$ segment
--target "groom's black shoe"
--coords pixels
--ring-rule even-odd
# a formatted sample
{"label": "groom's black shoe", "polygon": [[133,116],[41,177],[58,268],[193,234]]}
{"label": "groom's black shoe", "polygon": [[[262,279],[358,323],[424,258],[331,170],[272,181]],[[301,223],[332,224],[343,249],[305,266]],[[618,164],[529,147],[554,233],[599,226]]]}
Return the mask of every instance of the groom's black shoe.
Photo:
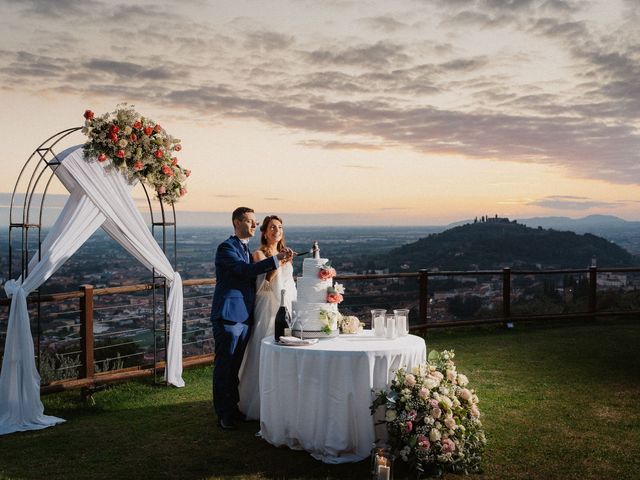
{"label": "groom's black shoe", "polygon": [[246,415],[241,412],[242,411],[237,410],[231,414],[232,418],[235,422],[243,422],[247,421]]}
{"label": "groom's black shoe", "polygon": [[231,418],[227,417],[222,417],[218,419],[218,425],[221,429],[226,430],[235,430],[237,427],[235,423]]}

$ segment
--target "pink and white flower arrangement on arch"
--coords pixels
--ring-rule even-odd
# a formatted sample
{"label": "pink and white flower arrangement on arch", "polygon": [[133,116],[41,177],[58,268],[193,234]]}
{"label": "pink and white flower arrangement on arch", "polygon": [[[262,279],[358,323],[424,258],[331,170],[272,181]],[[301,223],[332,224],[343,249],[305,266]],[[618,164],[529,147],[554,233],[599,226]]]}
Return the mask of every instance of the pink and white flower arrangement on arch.
{"label": "pink and white flower arrangement on arch", "polygon": [[404,367],[397,370],[388,391],[379,391],[371,407],[373,415],[379,407],[384,407],[384,422],[387,428],[390,444],[395,454],[419,475],[440,476],[446,471],[458,473],[476,473],[480,471],[480,464],[486,441],[478,407],[479,399],[474,390],[469,388],[467,376],[457,372],[453,359],[455,355],[453,350],[439,352],[433,351],[429,354],[428,363],[414,367],[409,373]]}
{"label": "pink and white flower arrangement on arch", "polygon": [[167,203],[172,204],[187,193],[185,183],[191,172],[180,165],[176,153],[182,150],[180,140],[169,135],[158,123],[137,113],[131,105],[118,105],[114,112],[96,116],[90,109],[84,112],[85,123],[82,132],[89,138],[84,145],[84,154],[87,161],[109,162],[105,165],[112,166],[122,171],[129,181],[139,180],[155,190],[157,197]]}

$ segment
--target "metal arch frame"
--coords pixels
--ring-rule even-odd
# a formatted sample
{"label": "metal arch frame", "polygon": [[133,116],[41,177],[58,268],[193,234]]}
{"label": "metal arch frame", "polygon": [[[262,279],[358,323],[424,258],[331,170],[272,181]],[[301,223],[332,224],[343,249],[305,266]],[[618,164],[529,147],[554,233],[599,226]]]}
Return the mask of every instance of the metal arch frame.
{"label": "metal arch frame", "polygon": [[[72,134],[82,129],[82,127],[73,127],[61,131],[47,138],[35,149],[25,162],[16,180],[11,197],[9,213],[9,233],[8,238],[9,260],[9,279],[14,277],[13,268],[14,258],[12,235],[14,229],[21,229],[20,256],[20,276],[25,279],[28,275],[29,263],[29,229],[37,229],[38,251],[38,261],[41,261],[42,231],[42,220],[45,201],[49,187],[57,169],[61,163],[54,148],[63,140]],[[154,378],[157,378],[158,351],[165,349],[165,360],[168,343],[167,283],[166,278],[156,275],[155,267],[152,272],[152,305],[154,349]],[[162,249],[166,254],[167,240],[167,227],[173,227],[173,269],[177,268],[177,228],[175,206],[171,203],[171,208],[167,210],[162,199],[158,198],[160,209],[160,218],[155,218],[151,198],[145,185],[140,182],[146,197],[150,215],[152,232],[155,240],[156,227],[162,228]],[[157,339],[156,286],[163,286],[163,317],[164,348],[158,349]],[[37,298],[37,327],[36,346],[37,366],[40,371],[41,304],[40,300],[40,287],[36,290]],[[31,216],[32,205],[39,184],[44,179],[45,183],[37,212],[37,222]],[[20,206],[15,195],[21,193],[18,189],[22,180],[28,183],[24,193],[24,198]],[[26,178],[29,165],[37,159],[27,182]],[[22,207],[21,219],[14,212]],[[52,168],[48,178],[46,176],[47,167]]]}

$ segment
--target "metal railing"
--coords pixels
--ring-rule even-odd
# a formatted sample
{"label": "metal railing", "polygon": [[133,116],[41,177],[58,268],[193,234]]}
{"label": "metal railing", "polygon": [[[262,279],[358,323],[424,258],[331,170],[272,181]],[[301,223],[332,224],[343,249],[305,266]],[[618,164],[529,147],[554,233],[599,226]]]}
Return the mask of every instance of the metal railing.
{"label": "metal railing", "polygon": [[[620,268],[600,268],[592,267],[585,269],[534,270],[513,270],[509,268],[498,270],[452,271],[439,271],[421,270],[414,272],[362,275],[338,275],[335,280],[342,282],[366,282],[395,280],[405,282],[415,281],[414,285],[408,284],[409,289],[417,290],[417,299],[413,300],[417,311],[410,326],[411,332],[424,332],[432,329],[476,325],[557,319],[590,318],[597,316],[640,316],[640,309],[620,310],[598,310],[598,273],[640,274],[640,267]],[[39,304],[75,300],[79,301],[79,308],[66,313],[79,314],[79,348],[73,352],[79,354],[79,363],[71,366],[79,368],[77,378],[66,379],[53,381],[41,387],[42,394],[69,389],[91,387],[114,381],[152,375],[164,369],[164,361],[151,362],[143,360],[136,365],[108,371],[96,371],[95,351],[104,347],[96,347],[94,328],[94,313],[102,308],[94,306],[94,300],[99,297],[148,291],[163,288],[162,284],[147,283],[127,286],[96,288],[90,285],[82,285],[79,290],[45,295],[33,295],[28,298],[28,304]],[[512,315],[512,281],[514,276],[549,275],[575,275],[584,275],[588,280],[588,297],[585,311],[542,314]],[[500,278],[501,287],[498,314],[484,318],[435,320],[430,314],[431,304],[432,284],[440,280],[455,277],[487,277]],[[200,322],[207,323],[211,294],[188,297],[200,300],[201,305],[185,309],[185,313],[205,309],[205,316],[184,320],[186,326]],[[186,355],[183,360],[184,367],[209,364],[213,361],[212,347],[208,353]],[[186,289],[190,287],[215,286],[215,279],[210,278],[184,280],[183,284]],[[0,306],[10,306],[10,299],[1,299]],[[39,328],[35,344],[40,345]],[[360,305],[364,312],[368,306]],[[204,327],[194,332],[205,331]],[[0,343],[5,340],[0,336]]]}

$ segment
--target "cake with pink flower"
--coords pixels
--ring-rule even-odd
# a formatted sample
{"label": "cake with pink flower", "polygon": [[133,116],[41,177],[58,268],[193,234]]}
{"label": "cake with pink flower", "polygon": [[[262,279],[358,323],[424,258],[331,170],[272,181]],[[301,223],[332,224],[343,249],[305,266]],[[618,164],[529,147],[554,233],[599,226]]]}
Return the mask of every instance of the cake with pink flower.
{"label": "cake with pink flower", "polygon": [[303,260],[302,275],[297,278],[297,301],[294,301],[292,307],[294,324],[293,329],[296,335],[302,331],[304,337],[311,338],[333,337],[339,335],[338,322],[338,305],[343,299],[344,288],[339,284],[333,282],[336,272],[328,259],[320,258],[317,242],[314,246],[314,258],[307,258]]}

